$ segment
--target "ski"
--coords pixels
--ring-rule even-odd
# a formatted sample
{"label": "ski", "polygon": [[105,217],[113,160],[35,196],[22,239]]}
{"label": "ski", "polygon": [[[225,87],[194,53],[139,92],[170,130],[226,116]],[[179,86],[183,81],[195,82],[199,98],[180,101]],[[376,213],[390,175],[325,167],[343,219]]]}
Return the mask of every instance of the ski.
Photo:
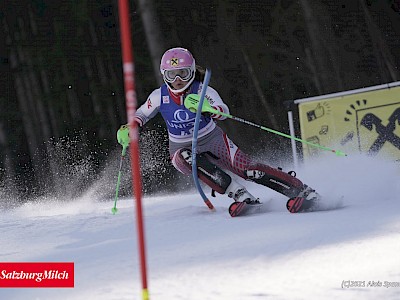
{"label": "ski", "polygon": [[294,197],[292,198],[291,198],[287,201],[286,206],[287,210],[291,213],[297,213],[302,212],[311,211],[317,206],[317,202],[312,200],[307,200],[303,197]]}
{"label": "ski", "polygon": [[229,207],[229,214],[233,217],[243,216],[261,212],[262,203],[250,203],[250,204],[246,202],[233,202]]}
{"label": "ski", "polygon": [[[324,201],[320,199],[316,201],[311,200],[306,200],[302,197],[295,197],[288,200],[286,204],[286,207],[289,212],[294,214],[299,213],[303,213],[334,210],[344,208],[343,202],[344,198],[343,196],[337,199],[331,199],[328,201]],[[263,209],[263,203],[233,202],[229,207],[229,213],[231,217],[246,216],[259,213],[264,213],[269,210]]]}
{"label": "ski", "polygon": [[323,199],[315,200],[307,200],[302,197],[295,197],[291,198],[287,201],[286,206],[287,210],[291,213],[315,212],[320,211],[334,210],[343,207],[343,201],[344,197],[343,196],[338,199],[333,201],[324,201]]}

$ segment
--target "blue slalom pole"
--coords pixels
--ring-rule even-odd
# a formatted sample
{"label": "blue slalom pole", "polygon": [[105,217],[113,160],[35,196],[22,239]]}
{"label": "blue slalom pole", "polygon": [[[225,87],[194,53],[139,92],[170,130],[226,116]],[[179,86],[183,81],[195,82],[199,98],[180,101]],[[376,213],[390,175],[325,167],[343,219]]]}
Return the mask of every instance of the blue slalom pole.
{"label": "blue slalom pole", "polygon": [[206,69],[205,77],[203,82],[202,89],[198,106],[196,113],[194,128],[193,134],[192,147],[192,173],[195,184],[197,189],[201,196],[203,200],[210,210],[214,210],[214,207],[210,200],[207,197],[202,189],[198,178],[196,157],[197,153],[197,142],[199,126],[202,109],[206,91],[210,80],[211,74],[211,70]]}

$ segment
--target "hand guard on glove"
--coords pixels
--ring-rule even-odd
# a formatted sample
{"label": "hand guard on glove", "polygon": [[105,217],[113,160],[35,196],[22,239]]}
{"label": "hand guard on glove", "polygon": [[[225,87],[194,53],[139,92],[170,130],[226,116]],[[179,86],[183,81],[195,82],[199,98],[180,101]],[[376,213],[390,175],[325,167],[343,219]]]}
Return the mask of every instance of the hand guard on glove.
{"label": "hand guard on glove", "polygon": [[[125,125],[121,125],[117,132],[117,139],[118,143],[122,145],[124,147],[128,147],[130,142],[130,138],[129,133],[130,129],[129,124],[123,124]],[[141,127],[142,128],[138,122],[134,121],[135,122],[136,122],[139,132],[141,131]]]}

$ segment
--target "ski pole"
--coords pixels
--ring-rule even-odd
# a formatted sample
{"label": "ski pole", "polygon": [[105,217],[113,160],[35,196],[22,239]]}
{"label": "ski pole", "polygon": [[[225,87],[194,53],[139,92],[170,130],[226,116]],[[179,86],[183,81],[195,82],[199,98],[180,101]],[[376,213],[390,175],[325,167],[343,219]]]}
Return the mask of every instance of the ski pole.
{"label": "ski pole", "polygon": [[[213,114],[217,114],[223,116],[245,124],[253,126],[272,133],[301,142],[308,145],[327,151],[333,152],[338,156],[346,156],[348,155],[339,150],[335,150],[318,144],[312,143],[307,141],[287,134],[271,129],[237,117],[219,111],[211,107],[208,101],[203,101],[202,112],[208,112]],[[189,94],[185,99],[184,104],[186,108],[193,112],[197,111],[199,100],[199,95],[195,94]]]}
{"label": "ski pole", "polygon": [[118,210],[116,206],[118,198],[120,182],[121,178],[121,173],[123,160],[125,156],[127,147],[128,147],[130,142],[129,133],[129,125],[122,125],[118,131],[117,132],[117,139],[118,143],[122,145],[122,151],[120,160],[118,176],[116,186],[114,205],[112,209],[111,210],[114,215],[116,214]]}

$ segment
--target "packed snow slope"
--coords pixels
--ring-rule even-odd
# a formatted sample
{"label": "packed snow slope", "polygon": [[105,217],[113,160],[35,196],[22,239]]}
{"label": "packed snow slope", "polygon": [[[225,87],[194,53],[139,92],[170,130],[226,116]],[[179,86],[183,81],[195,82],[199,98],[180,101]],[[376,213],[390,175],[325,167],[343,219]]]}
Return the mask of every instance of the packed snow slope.
{"label": "packed snow slope", "polygon": [[[298,169],[297,176],[325,196],[326,201],[333,201],[344,195],[344,206],[340,209],[312,213],[290,214],[285,209],[286,199],[273,191],[257,185],[246,183],[250,191],[264,201],[268,212],[246,217],[231,218],[227,212],[231,200],[225,196],[210,199],[216,207],[216,212],[209,212],[195,189],[184,194],[147,197],[143,198],[144,206],[148,278],[150,299],[202,299],[228,299],[232,300],[261,299],[400,299],[400,204],[399,163],[379,161],[370,158],[355,156],[342,158],[334,156]],[[0,289],[0,299],[87,299],[106,300],[141,299],[141,291],[134,200],[122,198],[118,204],[119,212],[115,215],[110,214],[114,199],[101,201],[91,194],[71,202],[56,198],[1,211],[1,262],[75,262],[75,287],[63,289]],[[352,281],[358,281],[365,287],[350,287]],[[382,287],[370,287],[371,282],[382,282]]]}

